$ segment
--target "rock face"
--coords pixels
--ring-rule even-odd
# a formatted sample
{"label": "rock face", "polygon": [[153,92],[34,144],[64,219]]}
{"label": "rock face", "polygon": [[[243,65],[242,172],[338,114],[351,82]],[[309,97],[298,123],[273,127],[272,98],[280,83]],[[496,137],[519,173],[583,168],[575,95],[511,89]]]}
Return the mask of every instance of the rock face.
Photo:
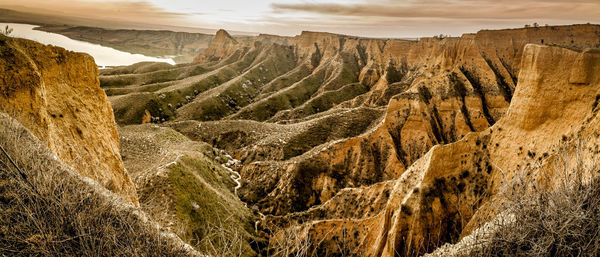
{"label": "rock face", "polygon": [[97,68],[92,57],[85,54],[70,52],[58,47],[45,46],[31,41],[0,36],[0,106],[0,111],[13,116],[26,127],[52,150],[61,160],[70,165],[84,175],[97,181],[129,202],[137,204],[137,197],[135,189],[123,164],[119,151],[118,135],[111,106],[99,85]]}
{"label": "rock face", "polygon": [[238,42],[225,30],[221,29],[222,30],[218,30],[213,40],[208,48],[195,58],[194,57],[194,62],[202,62],[219,60],[230,55],[236,50]]}
{"label": "rock face", "polygon": [[[260,225],[272,232],[271,247],[278,248],[287,231],[297,231],[314,241],[313,250],[320,254],[335,254],[340,245],[360,251],[354,255],[389,256],[395,252],[408,255],[430,251],[437,243],[452,242],[477,225],[469,222],[481,205],[491,201],[499,157],[507,157],[515,148],[500,150],[531,135],[505,129],[515,104],[524,103],[520,85],[546,84],[545,80],[531,82],[527,74],[556,73],[556,78],[567,76],[577,85],[587,84],[589,67],[584,65],[571,71],[571,67],[551,66],[563,55],[574,63],[589,63],[590,57],[573,57],[588,48],[600,46],[600,25],[572,25],[508,30],[484,31],[455,38],[424,38],[417,41],[360,38],[327,33],[307,32],[291,38],[261,35],[252,42],[233,42],[225,33],[189,67],[202,67],[206,70],[186,80],[179,78],[163,82],[152,81],[152,73],[130,72],[126,75],[137,79],[119,86],[104,82],[107,92],[116,92],[111,98],[117,117],[127,117],[134,109],[137,115],[123,120],[140,122],[146,109],[154,122],[171,121],[167,125],[188,136],[228,150],[242,162],[240,198],[267,215]],[[540,52],[557,52],[550,58],[537,56],[528,44],[540,44]],[[530,60],[552,63],[548,67],[531,69]],[[548,136],[572,131],[558,126]],[[554,140],[537,131],[540,140]],[[549,89],[550,99],[561,96]],[[500,167],[509,170],[525,163]],[[138,99],[153,99],[145,105]],[[115,79],[107,74],[101,80]]]}
{"label": "rock face", "polygon": [[[490,220],[486,215],[494,214],[494,194],[504,178],[502,172],[508,176],[522,168],[533,168],[537,162],[552,160],[561,142],[576,138],[593,138],[585,147],[586,151],[597,154],[597,138],[592,131],[598,120],[597,97],[600,92],[600,75],[597,71],[600,66],[600,50],[590,49],[579,52],[558,47],[527,45],[524,49],[518,86],[507,114],[496,125],[482,132],[470,135],[456,143],[434,148],[406,172],[422,178],[419,183],[419,191],[405,194],[392,192],[393,197],[388,204],[383,222],[389,224],[389,233],[380,233],[377,238],[378,245],[374,250],[384,256],[393,256],[394,251],[407,253],[424,251],[428,246],[425,241],[427,231],[432,231],[436,223],[459,224],[466,228],[476,227],[483,221]],[[412,214],[419,218],[414,222],[407,222],[412,216],[402,212],[402,208],[409,208]],[[437,236],[449,235],[453,232],[446,226]],[[396,187],[398,192],[405,186],[398,180]],[[469,231],[462,231],[464,236]]]}
{"label": "rock face", "polygon": [[[227,118],[232,119],[252,119],[283,123],[295,123],[309,119],[321,120],[347,108],[372,107],[385,109],[381,122],[373,127],[358,127],[358,135],[331,139],[317,139],[319,143],[300,151],[300,155],[272,155],[283,144],[275,142],[266,146],[260,141],[245,142],[253,149],[239,148],[238,157],[247,164],[240,172],[248,178],[240,191],[244,200],[258,204],[264,212],[278,215],[303,210],[327,201],[344,187],[367,186],[377,182],[399,177],[405,169],[434,145],[454,142],[470,132],[483,130],[492,125],[504,115],[515,90],[523,47],[530,42],[542,42],[578,48],[598,45],[598,26],[567,26],[560,27],[482,32],[457,38],[428,38],[415,42],[396,40],[379,40],[363,39],[324,33],[305,32],[289,40],[300,64],[312,69],[312,73],[280,91],[259,95],[254,102],[242,107]],[[180,110],[199,115],[183,115],[178,119],[216,119],[205,112],[206,107],[187,105]],[[211,137],[204,134],[202,140],[219,142],[226,141],[233,135],[230,128]],[[297,68],[283,75],[288,82],[303,70]],[[264,88],[281,87],[279,78],[267,84]],[[305,134],[303,142],[311,142],[315,136]],[[241,101],[226,97],[234,107]],[[329,120],[334,124],[343,124],[345,119]],[[249,134],[243,129],[239,129],[239,135]],[[563,40],[573,34],[572,42]],[[360,84],[349,84],[356,80]],[[187,130],[191,134],[199,132]]]}
{"label": "rock face", "polygon": [[455,241],[495,215],[494,209],[499,203],[494,196],[505,177],[525,167],[535,169],[539,164],[553,160],[562,143],[577,138],[591,138],[583,147],[590,158],[597,158],[598,134],[593,132],[599,121],[597,101],[600,90],[600,75],[597,71],[600,66],[600,49],[590,49],[579,52],[558,47],[535,45],[527,45],[524,49],[518,85],[511,105],[506,115],[490,128],[477,133],[472,133],[455,143],[434,147],[411,166],[396,180],[386,206],[379,214],[370,217],[350,220],[326,220],[314,221],[304,225],[310,236],[321,239],[326,238],[322,246],[323,252],[338,242],[343,234],[355,236],[346,241],[358,255],[379,256],[394,256],[398,253],[408,256],[426,252],[439,246],[439,242]]}

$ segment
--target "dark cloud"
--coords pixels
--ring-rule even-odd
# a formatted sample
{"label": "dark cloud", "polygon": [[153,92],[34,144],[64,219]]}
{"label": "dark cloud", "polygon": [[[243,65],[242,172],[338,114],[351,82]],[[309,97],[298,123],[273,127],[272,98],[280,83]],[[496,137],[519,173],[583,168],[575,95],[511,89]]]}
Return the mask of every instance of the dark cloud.
{"label": "dark cloud", "polygon": [[[23,11],[36,11],[40,13],[45,13],[59,15],[67,15],[75,17],[126,21],[155,22],[166,22],[181,21],[190,16],[188,13],[182,13],[170,12],[151,3],[142,0],[136,1],[118,0],[97,2],[99,1],[65,0],[21,0],[18,4],[15,9]],[[13,7],[13,5],[2,4],[0,1],[0,6],[4,6]]]}

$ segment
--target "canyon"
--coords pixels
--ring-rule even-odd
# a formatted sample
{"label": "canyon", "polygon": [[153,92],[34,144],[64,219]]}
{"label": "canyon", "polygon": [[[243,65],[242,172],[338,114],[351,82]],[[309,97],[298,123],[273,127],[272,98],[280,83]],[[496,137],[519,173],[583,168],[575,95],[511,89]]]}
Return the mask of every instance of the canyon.
{"label": "canyon", "polygon": [[[456,37],[436,37],[413,40],[365,38],[321,32],[305,32],[293,37],[263,34],[256,36],[233,36],[223,29],[209,36],[124,31],[77,27],[50,27],[44,29],[74,37],[94,34],[84,40],[134,49],[153,41],[151,51],[185,53],[187,64],[141,63],[98,71],[91,57],[18,39],[0,38],[1,60],[0,111],[13,117],[43,143],[58,159],[145,213],[159,227],[177,235],[173,240],[207,254],[213,244],[231,244],[211,237],[214,226],[225,228],[227,237],[236,239],[236,251],[245,256],[286,256],[303,253],[307,256],[419,256],[430,253],[450,257],[452,247],[501,215],[503,184],[522,170],[543,175],[560,163],[561,154],[577,152],[586,160],[598,159],[600,79],[600,25],[585,24],[481,31]],[[138,32],[135,40],[127,37]]]}
{"label": "canyon", "polygon": [[[574,131],[556,126],[553,132],[535,130],[552,113],[550,106],[539,106],[541,114],[511,113],[511,106],[529,102],[547,102],[539,91],[514,102],[514,97],[531,85],[551,83],[547,81],[527,81],[528,73],[553,74],[563,78],[591,76],[595,68],[580,66],[581,74],[569,67],[558,68],[556,59],[593,59],[593,52],[584,49],[600,47],[600,28],[596,25],[574,25],[502,30],[485,30],[455,38],[422,38],[417,41],[364,38],[308,31],[294,37],[261,35],[251,42],[239,42],[224,31],[218,31],[212,44],[190,64],[164,69],[147,65],[139,72],[120,67],[100,74],[101,83],[113,105],[117,121],[123,124],[154,122],[170,127],[194,140],[206,142],[229,153],[241,163],[236,166],[242,176],[239,198],[264,215],[259,224],[270,236],[269,247],[282,247],[289,230],[310,239],[317,255],[342,254],[333,249],[353,249],[352,255],[391,256],[396,252],[411,256],[427,252],[446,242],[455,242],[476,227],[484,206],[491,205],[498,181],[498,169],[509,171],[528,165],[528,160],[495,160],[516,152],[538,154],[548,159],[554,146],[537,146],[528,139],[555,143],[556,139]],[[515,119],[527,120],[531,133],[521,139],[519,126],[501,125]],[[530,70],[530,62],[545,62],[557,70]],[[554,95],[564,85],[590,84],[586,82],[556,82],[555,88],[544,91]],[[569,115],[574,120],[560,124],[583,125],[582,118]],[[594,100],[595,93],[589,92],[584,94]],[[497,127],[503,132],[490,133]],[[162,80],[166,74],[174,79]],[[435,243],[426,243],[425,236]],[[581,115],[590,113],[582,108]]]}

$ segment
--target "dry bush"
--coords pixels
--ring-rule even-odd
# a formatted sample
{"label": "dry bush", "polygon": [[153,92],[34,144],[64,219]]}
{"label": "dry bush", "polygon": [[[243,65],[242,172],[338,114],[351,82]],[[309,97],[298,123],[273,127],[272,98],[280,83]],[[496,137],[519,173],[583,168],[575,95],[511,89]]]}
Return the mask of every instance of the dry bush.
{"label": "dry bush", "polygon": [[28,131],[15,121],[4,114],[0,114],[0,184],[0,256],[15,256],[191,256],[198,254],[174,235],[166,233],[155,223],[147,219],[144,213],[130,205],[123,203],[119,198],[102,187],[96,182],[78,175],[75,171],[61,162]]}
{"label": "dry bush", "polygon": [[495,224],[477,243],[477,247],[472,248],[468,256],[600,256],[600,179],[597,166],[594,158],[584,156],[582,148],[578,147],[576,151],[570,153],[564,149],[552,160],[550,168],[540,167],[529,170],[520,171],[505,186],[501,194],[506,200],[503,213],[508,217]]}
{"label": "dry bush", "polygon": [[205,229],[204,237],[196,240],[199,241],[199,245],[205,252],[208,256],[234,257],[244,256],[244,250],[245,238],[240,228],[233,225],[226,220],[222,223],[219,219],[219,224],[208,224]]}
{"label": "dry bush", "polygon": [[269,246],[270,250],[268,256],[279,257],[306,257],[315,255],[309,255],[310,250],[312,247],[312,243],[310,238],[307,233],[304,233],[303,228],[294,223],[287,228],[283,229],[270,229],[272,237]]}
{"label": "dry bush", "polygon": [[272,236],[269,243],[267,256],[274,257],[332,257],[365,256],[363,249],[356,249],[357,245],[353,244],[348,232],[344,229],[336,236],[334,227],[328,230],[322,235],[316,238],[310,233],[310,227],[299,224],[297,221],[292,221],[287,227],[283,228],[273,225],[267,225],[267,229]]}

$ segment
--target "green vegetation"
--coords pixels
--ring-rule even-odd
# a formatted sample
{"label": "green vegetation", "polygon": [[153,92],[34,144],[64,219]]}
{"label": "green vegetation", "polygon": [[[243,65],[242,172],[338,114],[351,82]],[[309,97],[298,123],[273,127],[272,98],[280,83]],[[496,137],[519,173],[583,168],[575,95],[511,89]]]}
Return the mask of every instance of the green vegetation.
{"label": "green vegetation", "polygon": [[[310,75],[312,71],[307,65],[300,65],[295,69],[288,73],[275,79],[261,89],[261,94],[267,94],[276,92],[286,88],[301,80],[305,77]],[[258,98],[263,98],[259,96]]]}
{"label": "green vegetation", "polygon": [[[261,86],[293,69],[296,63],[295,56],[290,47],[278,45],[274,45],[262,51],[270,53],[267,58],[251,68],[225,88],[217,96],[195,103],[188,108],[195,110],[185,117],[198,120],[215,120],[224,117],[253,102],[254,98],[260,93]],[[255,63],[259,60],[254,60]]]}
{"label": "green vegetation", "polygon": [[[310,127],[295,135],[288,141],[284,149],[284,155],[283,159],[289,159],[293,157],[298,156],[308,151],[314,147],[330,141],[342,138],[347,138],[357,136],[365,130],[375,120],[382,114],[378,111],[373,109],[361,109],[346,113],[342,116],[331,116],[319,120],[319,122],[311,123]],[[345,122],[336,122],[342,120]]]}
{"label": "green vegetation", "polygon": [[343,62],[342,67],[342,72],[340,77],[335,79],[337,80],[333,83],[331,83],[327,90],[336,89],[344,85],[356,82],[358,82],[359,75],[361,68],[359,66],[358,59],[353,55],[346,53],[341,53],[342,58]]}
{"label": "green vegetation", "polygon": [[[143,93],[135,93],[122,96],[120,99],[112,101],[112,106],[114,113],[116,122],[119,124],[132,124],[141,123],[144,114],[146,109],[146,105],[155,97],[151,94]],[[161,108],[160,106],[157,108]]]}
{"label": "green vegetation", "polygon": [[230,80],[239,75],[238,71],[243,69],[250,65],[258,53],[257,51],[251,51],[240,61],[229,66],[222,68],[217,72],[199,81],[186,85],[179,86],[177,89],[163,93],[153,92],[149,94],[136,93],[125,95],[118,100],[119,104],[115,104],[113,100],[113,107],[116,119],[119,124],[135,124],[140,123],[146,109],[151,113],[152,117],[159,118],[154,122],[159,122],[171,120],[175,115],[175,109],[180,107],[190,102],[200,93],[215,87]]}
{"label": "green vegetation", "polygon": [[154,92],[171,85],[174,83],[172,82],[167,82],[163,83],[158,83],[146,85],[136,86],[126,87],[108,88],[104,88],[104,90],[107,96],[111,96],[124,95],[139,92]]}
{"label": "green vegetation", "polygon": [[170,69],[174,67],[170,64],[162,62],[140,62],[127,66],[117,67],[109,69],[103,69],[99,71],[101,76],[116,75],[128,74],[137,73],[147,73],[165,69]]}
{"label": "green vegetation", "polygon": [[[319,96],[312,102],[298,112],[307,112],[307,114],[311,114],[324,111],[345,100],[348,100],[357,95],[366,92],[365,86],[357,85],[359,68],[356,57],[346,54],[341,54],[341,61],[343,62],[341,71],[336,71],[336,69],[328,64],[321,64],[318,69],[311,74],[301,80],[281,91],[263,99],[255,104],[241,111],[237,114],[238,118],[249,119],[260,121],[268,120],[281,110],[286,110],[295,108],[301,105],[312,99],[321,87],[328,92]],[[348,92],[343,91],[344,86]],[[332,103],[327,101],[335,99]]]}
{"label": "green vegetation", "polygon": [[[205,160],[183,157],[177,164],[170,167],[169,180],[174,192],[174,197],[178,218],[186,224],[184,240],[191,242],[204,252],[210,251],[214,248],[223,249],[229,247],[235,247],[234,252],[241,252],[246,256],[253,256],[253,251],[248,243],[252,237],[247,231],[254,231],[251,223],[252,213],[236,198],[232,192],[234,186],[233,181],[229,178],[230,173],[217,164],[205,159]],[[236,245],[224,245],[223,236],[216,236],[215,231],[225,233],[225,238],[234,238],[239,237],[242,239],[236,241]]]}
{"label": "green vegetation", "polygon": [[[158,70],[158,68],[163,68],[162,64],[155,67],[151,67],[150,70],[157,70],[144,73],[130,74],[120,74],[107,76],[106,73],[104,76],[100,76],[100,84],[102,88],[120,87],[132,85],[142,85],[158,83],[183,79],[189,77],[203,74],[212,70],[202,65],[180,66],[173,67],[171,68]],[[135,70],[136,67],[123,70],[118,70],[114,73],[119,73],[119,71],[124,71]]]}
{"label": "green vegetation", "polygon": [[242,118],[251,118],[260,121],[267,120],[281,110],[290,109],[295,107],[310,99],[311,96],[317,91],[325,77],[325,70],[321,69],[312,74],[295,84],[295,85],[277,93],[252,106],[252,109],[242,111],[239,115]]}
{"label": "green vegetation", "polygon": [[407,71],[407,63],[403,63],[399,66],[401,67],[396,67],[396,64],[392,61],[391,60],[386,70],[386,79],[388,82],[390,84],[401,81],[406,73]]}
{"label": "green vegetation", "polygon": [[364,85],[360,83],[352,83],[344,86],[336,90],[332,91],[328,91],[321,94],[317,96],[312,98],[308,101],[300,108],[296,111],[301,113],[300,117],[305,117],[314,114],[328,110],[336,105],[345,101],[350,100],[357,96],[362,94],[368,92],[369,87]]}

